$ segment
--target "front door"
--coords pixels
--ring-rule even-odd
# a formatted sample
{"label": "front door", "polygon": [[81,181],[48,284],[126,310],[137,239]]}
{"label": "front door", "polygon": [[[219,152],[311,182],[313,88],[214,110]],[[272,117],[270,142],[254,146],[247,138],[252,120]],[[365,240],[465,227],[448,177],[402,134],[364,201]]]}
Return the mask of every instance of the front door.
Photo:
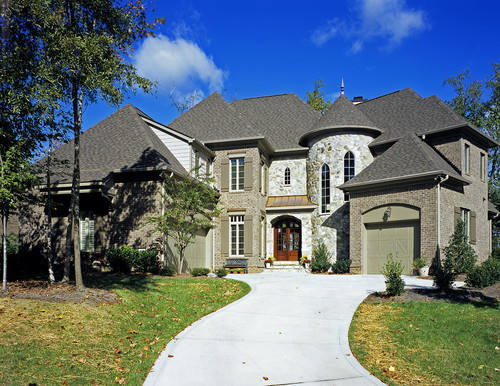
{"label": "front door", "polygon": [[297,220],[289,219],[284,219],[275,223],[274,228],[274,256],[277,261],[298,261],[300,256],[301,242],[300,238],[301,230],[299,222]]}

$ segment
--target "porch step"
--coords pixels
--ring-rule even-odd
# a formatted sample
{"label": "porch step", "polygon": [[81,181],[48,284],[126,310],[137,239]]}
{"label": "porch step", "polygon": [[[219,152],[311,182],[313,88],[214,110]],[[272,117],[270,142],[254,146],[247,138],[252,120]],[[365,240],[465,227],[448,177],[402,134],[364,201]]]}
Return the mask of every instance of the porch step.
{"label": "porch step", "polygon": [[279,272],[309,272],[311,271],[305,269],[303,266],[298,263],[300,262],[280,261],[275,261],[273,265],[269,268],[264,268],[264,272],[272,273]]}

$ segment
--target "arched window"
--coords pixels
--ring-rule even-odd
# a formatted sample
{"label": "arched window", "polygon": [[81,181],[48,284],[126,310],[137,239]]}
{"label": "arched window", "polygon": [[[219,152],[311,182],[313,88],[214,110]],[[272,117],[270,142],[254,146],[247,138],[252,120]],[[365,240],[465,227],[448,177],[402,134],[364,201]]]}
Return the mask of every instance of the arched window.
{"label": "arched window", "polygon": [[[344,159],[344,182],[346,182],[353,178],[355,175],[355,159],[354,154],[350,151],[349,151],[345,154]],[[345,192],[344,197],[344,201],[349,201],[349,194]]]}
{"label": "arched window", "polygon": [[330,169],[328,165],[324,164],[321,170],[321,213],[330,213]]}
{"label": "arched window", "polygon": [[290,169],[287,166],[284,172],[284,184],[285,186],[289,186],[291,183]]}

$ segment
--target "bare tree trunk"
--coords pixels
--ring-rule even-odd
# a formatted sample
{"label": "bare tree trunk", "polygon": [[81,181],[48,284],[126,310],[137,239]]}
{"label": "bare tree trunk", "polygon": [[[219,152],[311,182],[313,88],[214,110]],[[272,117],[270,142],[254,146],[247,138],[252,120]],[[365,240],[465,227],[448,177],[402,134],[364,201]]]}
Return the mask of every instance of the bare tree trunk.
{"label": "bare tree trunk", "polygon": [[73,182],[75,186],[74,205],[74,212],[75,218],[73,234],[74,238],[75,274],[76,286],[77,290],[84,290],[85,288],[83,282],[81,266],[80,245],[80,240],[79,236],[80,232],[80,202],[79,198],[80,184],[80,161],[79,157],[80,151],[80,136],[82,123],[83,91],[82,87],[77,90],[75,86],[74,93],[73,105],[75,134],[75,154],[74,165],[75,169]]}
{"label": "bare tree trunk", "polygon": [[53,264],[52,239],[52,210],[50,178],[51,174],[51,158],[53,149],[54,121],[54,110],[52,110],[52,121],[50,125],[49,149],[47,157],[47,220],[48,224],[47,233],[47,258],[49,282],[54,284],[55,280],[53,269]]}
{"label": "bare tree trunk", "polygon": [[7,291],[7,215],[4,213],[2,216],[3,234],[2,238],[3,244],[3,268],[2,289],[3,291]]}

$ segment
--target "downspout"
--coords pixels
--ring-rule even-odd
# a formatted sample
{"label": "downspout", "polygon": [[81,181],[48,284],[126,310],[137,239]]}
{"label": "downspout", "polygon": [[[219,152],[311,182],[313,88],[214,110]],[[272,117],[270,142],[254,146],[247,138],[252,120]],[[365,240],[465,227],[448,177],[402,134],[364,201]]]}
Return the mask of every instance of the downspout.
{"label": "downspout", "polygon": [[441,176],[437,177],[438,182],[437,187],[437,222],[437,255],[438,263],[441,264],[441,250],[440,246],[441,238],[441,184],[449,179],[449,175],[445,175],[444,178]]}

